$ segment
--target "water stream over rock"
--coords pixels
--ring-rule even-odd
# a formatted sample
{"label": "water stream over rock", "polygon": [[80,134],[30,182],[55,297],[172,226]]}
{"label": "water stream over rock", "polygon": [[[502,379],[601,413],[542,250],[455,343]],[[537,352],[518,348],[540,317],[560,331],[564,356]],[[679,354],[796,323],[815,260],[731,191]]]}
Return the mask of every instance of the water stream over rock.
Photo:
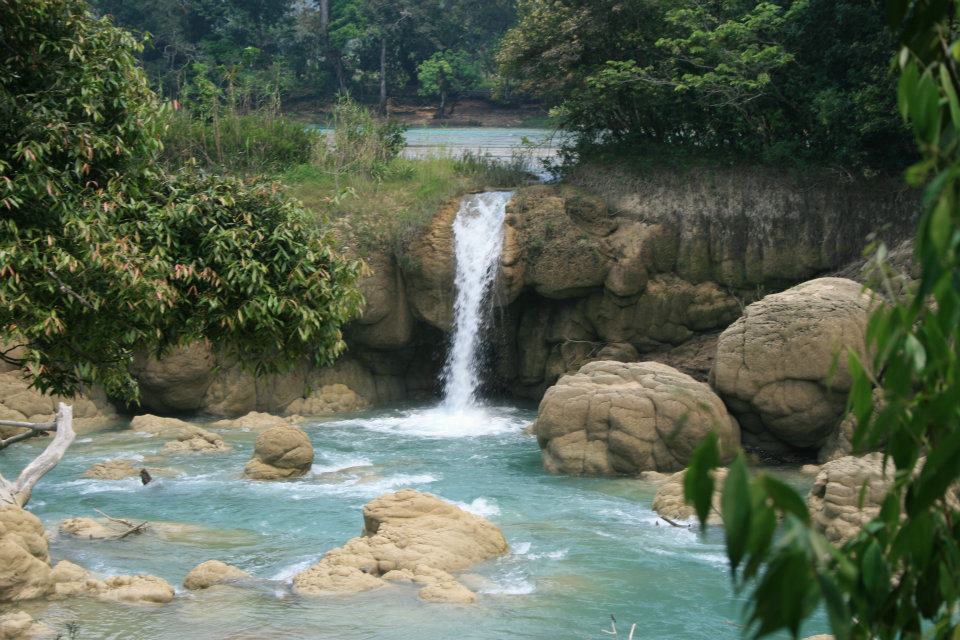
{"label": "water stream over rock", "polygon": [[444,384],[444,408],[450,411],[461,412],[475,404],[480,371],[479,350],[483,334],[489,318],[489,297],[496,275],[503,242],[503,224],[506,206],[512,196],[512,192],[485,192],[464,197],[454,222],[454,244],[456,268],[455,281],[454,326],[449,353],[443,374]]}

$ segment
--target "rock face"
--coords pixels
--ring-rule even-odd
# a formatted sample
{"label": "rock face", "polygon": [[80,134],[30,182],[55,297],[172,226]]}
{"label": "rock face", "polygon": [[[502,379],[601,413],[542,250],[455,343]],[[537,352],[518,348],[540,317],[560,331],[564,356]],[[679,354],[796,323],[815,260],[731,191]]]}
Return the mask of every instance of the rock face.
{"label": "rock face", "polygon": [[310,595],[326,595],[340,593],[354,593],[385,586],[390,581],[409,581],[425,585],[420,594],[422,599],[440,602],[473,602],[476,596],[449,574],[505,553],[508,549],[506,541],[498,528],[481,517],[471,514],[432,495],[408,489],[381,496],[367,504],[363,509],[364,525],[363,535],[347,542],[344,546],[330,551],[315,565],[294,577],[295,592]]}
{"label": "rock face", "polygon": [[42,524],[36,516],[17,507],[0,507],[0,602],[24,600],[40,597],[50,592],[53,588],[49,559],[48,544]]}
{"label": "rock face", "polygon": [[[79,432],[103,427],[117,420],[116,410],[100,389],[94,389],[72,398],[44,394],[30,387],[30,379],[20,370],[4,365],[0,370],[0,419],[4,420],[38,422],[46,422],[54,419],[58,401],[72,404],[74,411],[74,428]],[[5,436],[13,435],[4,429]]]}
{"label": "rock face", "polygon": [[38,640],[42,638],[50,638],[59,637],[53,629],[47,625],[36,621],[28,614],[22,611],[17,611],[0,616],[0,640]]}
{"label": "rock face", "polygon": [[[658,514],[671,520],[689,521],[696,519],[696,513],[693,507],[685,503],[683,484],[686,470],[671,475],[659,487],[654,497],[651,509]],[[714,472],[715,489],[711,501],[712,507],[708,517],[708,524],[722,524],[720,497],[722,493],[722,487],[727,475],[727,468],[717,468]]]}
{"label": "rock face", "polygon": [[301,477],[309,472],[314,458],[314,452],[309,437],[301,430],[288,424],[284,424],[267,429],[257,437],[253,457],[244,468],[244,475],[249,478],[259,480],[271,480]]}
{"label": "rock face", "polygon": [[250,578],[248,573],[228,564],[215,560],[210,560],[200,564],[189,572],[184,580],[184,587],[190,590],[199,590],[208,588],[215,585],[233,582]]}
{"label": "rock face", "polygon": [[575,374],[565,376],[548,390],[540,404],[535,429],[545,468],[552,473],[588,475],[638,474],[644,471],[672,471],[683,467],[702,438],[712,431],[718,434],[725,462],[731,458],[739,446],[739,428],[720,400],[708,386],[668,366],[653,362],[629,363],[603,361],[586,364]]}
{"label": "rock face", "polygon": [[[823,464],[808,495],[807,503],[815,525],[832,543],[841,544],[858,535],[862,526],[878,515],[883,500],[893,481],[894,468],[891,460],[885,475],[883,468],[883,458],[881,453],[873,453],[862,457],[848,456]],[[866,484],[862,509],[859,503],[861,489]]]}
{"label": "rock face", "polygon": [[837,429],[844,416],[846,397],[852,383],[845,353],[851,349],[864,353],[865,329],[872,300],[857,282],[838,278],[822,278],[807,282],[777,294],[770,295],[746,308],[742,317],[725,330],[719,338],[712,382],[715,388],[738,419],[744,431],[744,442],[769,452],[814,451],[820,449]]}
{"label": "rock face", "polygon": [[175,350],[159,361],[142,353],[136,355],[132,372],[139,382],[141,393],[141,405],[145,408],[162,413],[193,411],[204,397],[208,388],[213,380],[215,360],[211,349],[202,343],[194,343]]}

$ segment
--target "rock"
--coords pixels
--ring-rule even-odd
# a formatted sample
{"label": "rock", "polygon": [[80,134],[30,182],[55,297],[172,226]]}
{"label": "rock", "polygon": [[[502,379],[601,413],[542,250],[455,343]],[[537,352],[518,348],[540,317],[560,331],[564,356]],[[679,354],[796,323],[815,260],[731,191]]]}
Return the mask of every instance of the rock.
{"label": "rock", "polygon": [[132,461],[124,459],[117,459],[96,463],[84,472],[82,477],[103,480],[120,480],[139,475],[140,471],[140,467],[135,467]]}
{"label": "rock", "polygon": [[215,585],[233,582],[250,578],[247,572],[217,560],[210,560],[200,564],[191,570],[184,579],[184,587],[190,590],[196,590],[205,589]]}
{"label": "rock", "polygon": [[361,317],[349,326],[348,335],[352,341],[375,349],[398,349],[409,343],[413,335],[414,319],[407,302],[405,285],[400,271],[392,254],[375,254],[367,257],[366,261],[370,269],[369,274],[360,280],[359,286],[364,296],[365,304]]}
{"label": "rock", "polygon": [[59,637],[53,629],[45,624],[34,620],[30,615],[23,611],[16,611],[0,616],[0,640],[29,640]]}
{"label": "rock", "polygon": [[503,554],[508,550],[506,541],[498,528],[483,518],[469,513],[432,495],[408,489],[378,497],[364,507],[364,534],[347,542],[344,546],[330,551],[315,565],[294,577],[294,590],[300,594],[319,595],[338,593],[353,593],[385,586],[388,580],[412,581],[427,585],[420,595],[425,600],[441,602],[473,602],[476,596],[449,574]]}
{"label": "rock", "polygon": [[443,331],[449,331],[452,326],[453,284],[454,275],[453,234],[452,225],[460,206],[460,198],[445,203],[440,209],[427,230],[413,239],[403,252],[404,260],[400,263],[410,309],[416,318]]}
{"label": "rock", "polygon": [[130,424],[131,429],[139,433],[147,433],[175,440],[164,445],[164,453],[182,453],[187,452],[210,453],[228,452],[232,448],[217,434],[179,419],[161,417],[149,414],[134,417]]}
{"label": "rock", "polygon": [[[83,393],[70,398],[42,393],[38,390],[30,387],[31,378],[22,371],[14,369],[0,373],[0,419],[18,421],[45,422],[53,420],[55,416],[57,403],[62,401],[72,405],[74,409],[74,428],[79,433],[91,431],[108,425],[117,419],[115,408],[107,399],[103,391],[97,388],[87,390]],[[20,430],[3,427],[0,431],[0,437],[6,438]]]}
{"label": "rock", "polygon": [[172,454],[177,453],[219,453],[231,451],[232,447],[224,442],[223,438],[217,434],[206,431],[200,433],[195,433],[191,435],[184,434],[175,441],[167,442],[163,449],[164,453]]}
{"label": "rock", "polygon": [[113,576],[101,580],[92,573],[75,564],[62,560],[52,571],[55,578],[55,596],[60,597],[86,596],[108,601],[135,604],[162,604],[171,602],[176,592],[171,585],[164,580],[155,576],[142,574],[131,576]]}
{"label": "rock", "polygon": [[290,414],[310,416],[327,415],[358,411],[367,407],[368,403],[350,388],[343,384],[337,384],[324,386],[312,392],[308,397],[295,400],[286,408],[285,413]]}
{"label": "rock", "polygon": [[742,425],[745,442],[772,453],[793,449],[814,450],[821,448],[843,419],[847,395],[852,383],[845,353],[850,348],[863,355],[865,347],[865,331],[872,300],[859,283],[837,278],[820,278],[802,284],[749,305],[740,318],[720,335],[712,383]]}
{"label": "rock", "polygon": [[[652,505],[652,510],[663,517],[676,521],[688,521],[696,519],[696,512],[693,507],[685,503],[683,485],[686,469],[671,475],[661,484],[656,493]],[[722,524],[720,499],[722,492],[722,487],[727,475],[727,468],[717,468],[713,473],[715,488],[711,503],[711,510],[708,517],[708,524]]]}
{"label": "rock", "polygon": [[202,343],[198,342],[174,350],[159,361],[143,353],[136,354],[132,371],[139,384],[141,407],[162,413],[196,411],[202,409],[206,391],[213,379],[216,362],[211,349]]}
{"label": "rock", "polygon": [[270,480],[300,477],[309,472],[314,458],[314,452],[309,437],[301,430],[287,423],[267,429],[256,438],[253,458],[249,461],[244,469],[244,475],[251,479],[262,480]]}
{"label": "rock", "polygon": [[52,588],[51,571],[49,561],[48,542],[41,522],[35,515],[18,507],[6,506],[0,508],[0,602],[24,600],[40,597],[50,592]]}
{"label": "rock", "polygon": [[812,464],[803,464],[800,469],[800,473],[804,475],[815,476],[819,474],[821,467],[820,465]]}
{"label": "rock", "polygon": [[[829,541],[839,545],[855,537],[863,526],[879,514],[881,503],[893,482],[894,468],[891,460],[885,474],[883,468],[883,456],[878,452],[861,457],[849,456],[825,463],[821,468],[808,495],[807,504],[815,525]],[[862,508],[859,504],[861,489],[866,484]]]}
{"label": "rock", "polygon": [[701,438],[711,431],[717,432],[724,462],[730,460],[739,446],[739,428],[720,400],[709,387],[670,367],[655,362],[625,363],[607,361],[588,363],[576,374],[565,376],[546,393],[539,407],[536,430],[544,466],[549,472],[583,475],[637,474],[643,471],[671,471],[684,467]]}
{"label": "rock", "polygon": [[299,421],[294,417],[283,417],[261,412],[253,411],[243,416],[233,419],[225,419],[214,422],[210,426],[214,428],[223,429],[247,429],[253,431],[257,431],[269,429],[280,426],[289,426]]}

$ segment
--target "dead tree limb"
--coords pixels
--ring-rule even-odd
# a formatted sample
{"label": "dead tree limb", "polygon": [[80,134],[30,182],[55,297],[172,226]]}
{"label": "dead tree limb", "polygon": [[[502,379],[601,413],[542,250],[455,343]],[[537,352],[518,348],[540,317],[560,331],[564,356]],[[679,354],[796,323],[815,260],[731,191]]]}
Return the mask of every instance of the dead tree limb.
{"label": "dead tree limb", "polygon": [[0,426],[9,426],[28,429],[27,431],[16,434],[5,439],[0,439],[0,450],[4,449],[13,444],[35,437],[46,435],[46,432],[56,431],[56,422],[42,423],[32,423],[28,422],[0,420]]}
{"label": "dead tree limb", "polygon": [[121,540],[132,534],[139,534],[144,532],[149,524],[149,521],[145,521],[137,524],[129,520],[113,517],[98,509],[93,509],[99,514],[109,521],[128,527],[128,530],[114,537],[114,539]]}
{"label": "dead tree limb", "polygon": [[55,436],[44,451],[23,469],[15,481],[7,480],[0,474],[0,505],[7,504],[22,507],[26,505],[30,498],[33,488],[40,479],[57,465],[64,455],[76,436],[72,426],[72,407],[63,403],[59,403],[55,424]]}

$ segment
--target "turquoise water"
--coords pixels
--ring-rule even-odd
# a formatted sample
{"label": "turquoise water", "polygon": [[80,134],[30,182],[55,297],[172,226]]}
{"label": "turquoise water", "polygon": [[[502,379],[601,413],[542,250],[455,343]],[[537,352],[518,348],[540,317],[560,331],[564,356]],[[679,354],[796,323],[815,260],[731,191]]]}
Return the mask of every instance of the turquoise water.
{"label": "turquoise water", "polygon": [[[304,424],[317,452],[312,475],[296,481],[269,483],[243,480],[239,473],[251,454],[255,433],[220,431],[235,449],[229,454],[167,456],[155,462],[164,441],[120,430],[78,437],[64,461],[37,486],[30,508],[52,531],[64,517],[97,515],[94,509],[133,520],[172,521],[195,526],[176,536],[147,534],[118,541],[87,541],[55,537],[50,547],[54,560],[67,559],[106,574],[146,572],[161,576],[179,588],[174,603],[153,607],[106,604],[84,599],[17,605],[57,628],[76,620],[80,638],[239,639],[270,638],[363,639],[605,638],[612,613],[624,639],[632,623],[638,624],[634,638],[719,639],[738,637],[742,600],[732,593],[719,530],[702,539],[692,531],[659,525],[650,508],[654,488],[636,479],[590,479],[549,476],[542,470],[536,441],[520,431],[535,415],[530,409],[504,405],[455,415],[428,408],[396,408]],[[478,604],[463,606],[418,602],[415,588],[403,585],[352,596],[307,599],[289,592],[290,577],[361,531],[361,506],[377,495],[403,487],[426,490],[485,516],[502,528],[512,549],[509,555],[473,568],[462,580],[480,594]],[[183,475],[159,478],[144,488],[137,479],[110,482],[79,478],[91,464],[110,458],[146,456],[148,465],[177,468]],[[188,593],[178,587],[192,566],[209,559],[221,559],[243,568],[261,581],[251,588],[221,587]],[[35,442],[0,453],[0,472],[8,476],[38,452]],[[807,630],[811,633],[826,630],[822,620]]]}

